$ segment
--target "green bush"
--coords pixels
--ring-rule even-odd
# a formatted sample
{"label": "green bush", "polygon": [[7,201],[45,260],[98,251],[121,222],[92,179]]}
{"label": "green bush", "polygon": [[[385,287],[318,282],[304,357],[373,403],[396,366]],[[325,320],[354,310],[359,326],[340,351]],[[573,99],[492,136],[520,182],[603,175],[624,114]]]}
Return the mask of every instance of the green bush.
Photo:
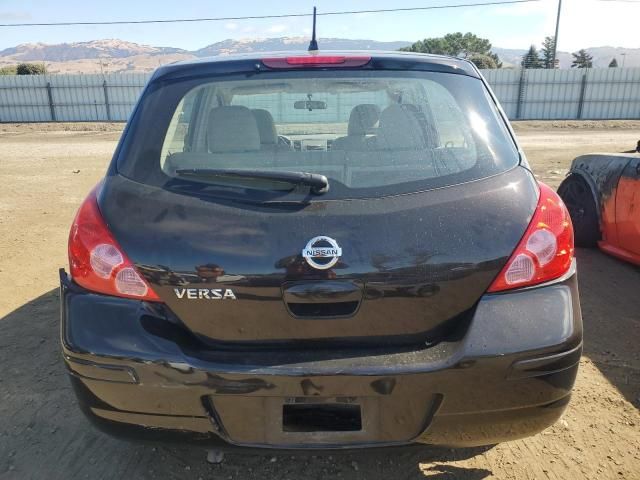
{"label": "green bush", "polygon": [[467,59],[475,64],[477,68],[482,69],[494,69],[498,68],[495,60],[490,56],[482,54],[473,54]]}
{"label": "green bush", "polygon": [[46,68],[44,64],[26,63],[22,63],[17,65],[16,70],[16,75],[41,75],[46,74]]}
{"label": "green bush", "polygon": [[16,66],[5,66],[0,68],[0,75],[16,75]]}

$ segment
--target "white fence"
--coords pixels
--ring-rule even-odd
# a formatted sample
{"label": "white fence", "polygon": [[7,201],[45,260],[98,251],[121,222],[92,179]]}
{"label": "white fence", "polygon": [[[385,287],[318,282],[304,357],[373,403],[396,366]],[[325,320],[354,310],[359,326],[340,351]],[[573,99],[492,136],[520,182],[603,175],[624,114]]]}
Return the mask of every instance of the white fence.
{"label": "white fence", "polygon": [[141,91],[150,75],[142,73],[124,73],[122,74],[92,75],[44,75],[0,76],[0,122],[38,122],[61,121],[126,121]]}
{"label": "white fence", "polygon": [[549,70],[541,69],[509,70],[486,70],[482,72],[499,99],[508,117],[514,119],[640,119],[640,68],[603,68],[598,69]]}
{"label": "white fence", "polygon": [[[483,74],[491,85],[510,119],[640,119],[640,68],[609,68],[605,69],[547,70],[542,69],[520,70],[484,70]],[[90,75],[0,76],[0,122],[96,121],[125,121],[130,113],[140,92],[150,75],[142,73],[124,73],[120,74]]]}

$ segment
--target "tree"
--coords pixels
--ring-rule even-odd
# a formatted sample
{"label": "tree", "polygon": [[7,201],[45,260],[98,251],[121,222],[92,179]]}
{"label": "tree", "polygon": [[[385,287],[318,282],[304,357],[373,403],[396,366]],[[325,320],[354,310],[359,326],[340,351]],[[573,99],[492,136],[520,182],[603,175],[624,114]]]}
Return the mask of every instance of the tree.
{"label": "tree", "polygon": [[551,69],[555,68],[554,61],[555,37],[547,36],[542,43],[542,47],[540,53],[540,59],[542,63],[542,67],[547,69]]}
{"label": "tree", "polygon": [[585,49],[581,49],[576,53],[571,53],[574,58],[571,67],[584,68],[593,68],[593,58]]}
{"label": "tree", "polygon": [[39,75],[46,74],[46,69],[44,64],[26,63],[22,63],[17,65],[16,70],[16,75]]}
{"label": "tree", "polygon": [[539,57],[538,52],[535,46],[531,45],[527,53],[522,58],[521,66],[526,69],[535,69],[543,67],[543,63]]}
{"label": "tree", "polygon": [[446,55],[468,59],[475,55],[482,55],[490,58],[497,66],[493,68],[501,68],[502,64],[497,55],[491,52],[492,45],[488,39],[481,38],[470,32],[464,34],[459,32],[448,34],[443,37],[429,38],[416,42],[409,46],[399,50],[413,52]]}
{"label": "tree", "polygon": [[616,58],[613,58],[609,64],[608,67],[611,68],[616,68],[618,67],[618,63]]}

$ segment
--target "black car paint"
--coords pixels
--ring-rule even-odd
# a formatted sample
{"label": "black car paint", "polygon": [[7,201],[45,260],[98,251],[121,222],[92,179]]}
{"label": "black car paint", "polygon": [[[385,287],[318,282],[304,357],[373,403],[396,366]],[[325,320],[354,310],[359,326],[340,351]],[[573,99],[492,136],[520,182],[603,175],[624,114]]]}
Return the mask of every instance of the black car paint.
{"label": "black car paint", "polygon": [[[574,268],[558,282],[513,293],[482,296],[471,319],[431,347],[397,347],[383,344],[365,349],[355,347],[325,348],[212,349],[175,321],[161,305],[99,295],[81,289],[61,272],[62,325],[61,334],[64,354],[81,407],[90,420],[106,432],[119,436],[156,440],[199,441],[209,445],[278,448],[348,448],[401,445],[413,442],[457,446],[484,445],[531,435],[555,422],[566,406],[577,371],[582,344],[582,326]],[[296,435],[278,433],[278,410],[284,402],[327,401],[327,396],[333,401],[363,401],[385,425],[385,436],[342,434],[329,439],[312,434]],[[272,432],[262,418],[273,416]]]}
{"label": "black car paint", "polygon": [[[141,185],[118,175],[107,177],[99,197],[101,211],[115,237],[165,304],[195,333],[212,342],[253,342],[321,339],[394,342],[394,338],[416,344],[435,340],[448,322],[463,319],[497,275],[527,227],[536,204],[536,185],[530,173],[519,166],[501,175],[433,191],[375,199],[324,202],[321,197],[308,204],[291,208],[266,207],[181,195],[156,187]],[[348,320],[310,316],[306,321],[289,315],[283,298],[282,285],[323,283],[327,279],[361,285],[363,299]],[[308,240],[323,233],[337,239],[344,253],[337,265],[329,270],[316,270],[307,265],[300,253]],[[238,300],[215,302],[205,299],[177,298],[175,288],[231,288]],[[330,310],[335,299],[319,299]],[[202,274],[208,265],[212,275]],[[223,281],[231,274],[233,281]]]}
{"label": "black car paint", "polygon": [[[129,180],[118,171],[118,157],[144,126],[133,123],[126,128],[99,194],[99,207],[110,229],[164,303],[151,303],[94,294],[75,285],[66,275],[61,275],[62,339],[64,357],[82,409],[99,427],[116,434],[195,439],[222,445],[287,448],[351,448],[420,442],[455,446],[482,445],[529,435],[555,422],[566,406],[576,374],[582,336],[575,270],[553,284],[499,295],[483,295],[526,229],[537,201],[535,181],[522,158],[521,165],[493,177],[427,191],[379,198],[262,204],[202,196],[184,195]],[[380,417],[384,428],[368,426],[364,433],[287,435],[279,430],[278,420],[285,402],[358,402],[368,411],[365,421]],[[294,318],[283,299],[292,291],[314,291],[320,284],[331,291],[316,298],[357,294],[357,309],[345,318]],[[144,92],[162,83],[202,76],[258,72],[261,68],[255,58],[160,67]],[[433,56],[373,55],[367,69],[427,70],[481,77],[469,62]],[[300,250],[316,234],[331,234],[348,254],[333,270],[314,272],[301,261]],[[230,285],[239,301],[181,304],[172,288],[218,288],[220,275],[234,275]],[[248,418],[271,417],[267,427]],[[233,316],[234,323],[216,320],[217,315]]]}

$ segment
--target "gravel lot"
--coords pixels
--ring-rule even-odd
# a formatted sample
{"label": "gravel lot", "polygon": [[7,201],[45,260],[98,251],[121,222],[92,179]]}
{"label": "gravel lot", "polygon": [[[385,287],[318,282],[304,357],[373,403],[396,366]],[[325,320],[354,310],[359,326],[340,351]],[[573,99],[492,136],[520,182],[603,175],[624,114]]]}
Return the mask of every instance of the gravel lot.
{"label": "gravel lot", "polygon": [[[57,268],[66,264],[67,229],[80,202],[105,171],[122,125],[96,124],[42,125],[0,125],[0,344],[0,479],[58,479],[175,478],[268,479],[365,478],[369,479],[452,478],[475,480],[487,478],[550,479],[599,478],[640,479],[640,297],[640,270],[594,251],[578,250],[580,286],[585,329],[584,353],[573,399],[562,420],[536,437],[485,448],[455,450],[424,447],[388,452],[364,452],[334,455],[284,455],[268,453],[261,455],[229,455],[221,466],[206,464],[204,451],[193,447],[131,444],[108,437],[94,430],[77,409],[59,354]],[[522,122],[515,127],[538,177],[556,188],[573,157],[586,152],[630,150],[640,137],[640,122]]]}

